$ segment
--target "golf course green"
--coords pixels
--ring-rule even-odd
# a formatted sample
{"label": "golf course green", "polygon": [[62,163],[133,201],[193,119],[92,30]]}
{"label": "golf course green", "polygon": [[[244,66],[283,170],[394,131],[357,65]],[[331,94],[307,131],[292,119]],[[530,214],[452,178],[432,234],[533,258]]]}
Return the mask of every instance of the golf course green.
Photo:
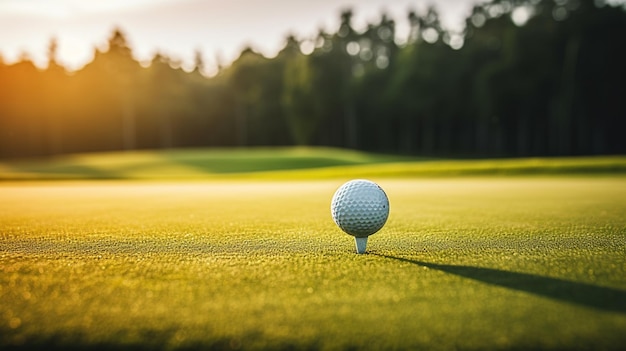
{"label": "golf course green", "polygon": [[[619,350],[626,344],[626,165],[624,157],[498,160],[432,160],[316,149],[283,149],[273,155],[272,149],[234,153],[244,158],[237,163],[228,151],[82,155],[55,159],[0,163],[0,236],[0,350],[197,350],[211,349],[256,350],[504,350],[515,349],[574,350]],[[334,225],[329,210],[332,194],[343,182],[360,176],[377,182],[388,194],[391,211],[386,226],[368,239],[367,254],[355,255],[354,240]]]}

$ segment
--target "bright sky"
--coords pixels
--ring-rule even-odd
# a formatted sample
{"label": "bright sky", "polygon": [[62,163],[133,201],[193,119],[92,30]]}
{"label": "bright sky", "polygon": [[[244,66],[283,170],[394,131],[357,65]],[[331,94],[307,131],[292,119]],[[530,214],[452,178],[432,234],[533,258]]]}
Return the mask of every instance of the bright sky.
{"label": "bright sky", "polygon": [[195,50],[201,50],[210,74],[218,59],[225,65],[237,57],[243,47],[248,45],[268,56],[273,56],[283,47],[285,37],[291,32],[301,39],[314,37],[320,27],[332,32],[337,30],[340,10],[351,7],[355,14],[354,20],[356,28],[362,28],[367,21],[377,21],[383,10],[396,20],[400,37],[406,37],[408,26],[406,18],[408,8],[423,12],[431,2],[440,10],[444,27],[460,30],[464,20],[477,0],[253,0],[5,0],[0,0],[0,53],[5,62],[15,62],[25,51],[40,67],[45,65],[47,48],[52,36],[58,39],[60,61],[71,69],[77,69],[92,59],[95,47],[104,47],[114,27],[119,26],[127,36],[137,60],[148,61],[158,51],[183,62],[183,67],[192,65]]}

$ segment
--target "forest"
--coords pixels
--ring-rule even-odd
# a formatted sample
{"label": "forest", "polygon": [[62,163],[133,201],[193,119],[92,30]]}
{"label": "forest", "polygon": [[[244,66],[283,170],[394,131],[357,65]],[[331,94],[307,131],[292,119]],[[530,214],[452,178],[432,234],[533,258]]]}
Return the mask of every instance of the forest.
{"label": "forest", "polygon": [[[320,31],[316,37],[304,40],[289,36],[283,49],[274,57],[267,58],[247,47],[234,62],[210,77],[202,75],[203,57],[198,53],[194,71],[184,71],[168,57],[157,53],[148,66],[135,60],[122,27],[113,30],[106,49],[94,49],[94,59],[78,71],[69,72],[57,62],[57,42],[50,39],[48,67],[41,69],[27,59],[9,65],[0,60],[0,158],[43,157],[71,153],[121,150],[205,147],[238,147],[295,145],[330,146],[378,152],[441,157],[501,157],[626,154],[626,65],[626,6],[610,6],[598,0],[496,0],[476,5],[466,19],[464,33],[453,33],[442,27],[435,7],[421,13],[406,11],[411,30],[407,38],[397,41],[395,21],[383,13],[363,30],[354,29],[351,10],[340,13],[341,25],[333,32]],[[312,50],[304,50],[306,40]]]}

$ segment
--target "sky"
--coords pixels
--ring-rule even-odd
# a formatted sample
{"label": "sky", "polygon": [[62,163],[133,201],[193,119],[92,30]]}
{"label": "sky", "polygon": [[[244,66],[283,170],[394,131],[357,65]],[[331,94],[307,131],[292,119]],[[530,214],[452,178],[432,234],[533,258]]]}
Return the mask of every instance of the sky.
{"label": "sky", "polygon": [[141,62],[147,62],[158,52],[181,62],[183,68],[192,68],[195,51],[201,51],[208,75],[214,73],[218,62],[226,66],[235,59],[244,47],[249,46],[271,58],[284,46],[286,35],[293,34],[300,39],[313,38],[320,28],[333,32],[338,28],[341,9],[351,8],[354,12],[354,24],[357,29],[362,28],[369,22],[377,21],[383,11],[396,20],[399,40],[408,35],[407,13],[410,8],[423,13],[431,3],[439,10],[443,25],[449,29],[460,31],[474,4],[479,0],[225,0],[0,0],[0,54],[4,62],[13,63],[26,53],[39,67],[46,67],[48,46],[52,37],[58,40],[58,60],[72,71],[78,69],[90,61],[96,48],[106,49],[106,44],[114,28],[119,28],[125,33],[136,59]]}

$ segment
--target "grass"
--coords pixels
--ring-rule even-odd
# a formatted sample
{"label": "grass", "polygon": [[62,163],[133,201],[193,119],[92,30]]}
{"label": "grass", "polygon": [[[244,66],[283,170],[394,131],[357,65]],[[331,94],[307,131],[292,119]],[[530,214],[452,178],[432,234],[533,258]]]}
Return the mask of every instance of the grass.
{"label": "grass", "polygon": [[[271,349],[421,349],[438,350],[461,349],[621,349],[626,340],[626,157],[533,158],[500,160],[449,160],[423,159],[322,148],[187,150],[72,155],[44,160],[26,160],[0,163],[0,231],[0,350],[135,349],[145,350],[236,349],[252,350]],[[389,193],[392,214],[384,229],[370,238],[367,255],[355,255],[353,238],[340,232],[330,218],[328,202],[341,182],[356,177],[374,178]]]}
{"label": "grass", "polygon": [[168,179],[197,179],[230,177],[235,174],[246,175],[291,170],[296,170],[305,174],[308,170],[359,165],[378,165],[392,162],[413,161],[421,159],[394,155],[373,154],[341,149],[324,148],[287,147],[281,148],[191,149],[160,151],[143,151],[79,154],[62,156],[46,159],[22,160],[0,164],[0,179]]}
{"label": "grass", "polygon": [[[626,341],[626,176],[599,176],[404,178],[374,177],[390,197],[391,213],[386,227],[369,239],[367,255],[355,255],[353,239],[339,231],[330,218],[328,202],[343,179],[309,180],[304,179],[288,181],[266,180],[189,182],[177,181],[108,181],[0,182],[0,350],[162,349],[169,350],[206,349],[322,349],[329,350],[358,349],[436,350],[471,349],[576,349],[619,350]],[[506,168],[506,162],[482,161]]]}
{"label": "grass", "polygon": [[312,179],[333,179],[349,177],[432,177],[465,175],[556,174],[579,174],[626,173],[626,156],[536,158],[467,160],[422,158],[368,153],[332,148],[285,148],[217,149],[193,149],[187,150],[119,152],[69,155],[45,159],[10,161],[0,162],[0,180],[93,179],[180,180],[203,179]]}

